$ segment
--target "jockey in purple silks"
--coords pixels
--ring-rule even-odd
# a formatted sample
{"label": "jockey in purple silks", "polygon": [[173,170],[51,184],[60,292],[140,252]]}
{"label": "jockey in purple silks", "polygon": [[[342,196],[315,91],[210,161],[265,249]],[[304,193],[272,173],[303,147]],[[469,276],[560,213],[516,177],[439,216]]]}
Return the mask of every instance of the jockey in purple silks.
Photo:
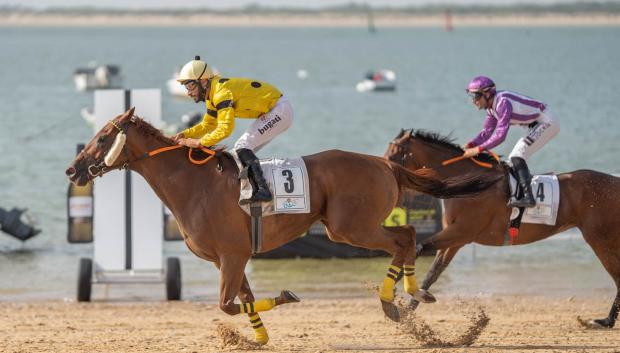
{"label": "jockey in purple silks", "polygon": [[559,132],[560,126],[557,118],[549,109],[546,104],[523,95],[508,91],[496,91],[495,83],[489,78],[484,76],[478,76],[471,81],[466,90],[477,109],[486,109],[486,116],[482,131],[465,146],[464,157],[472,157],[484,150],[490,150],[505,141],[510,125],[520,125],[527,129],[526,135],[520,139],[514,147],[509,157],[517,176],[519,184],[523,191],[523,196],[520,200],[513,196],[508,203],[508,207],[532,207],[536,204],[530,185],[532,178],[525,160],[548,142]]}

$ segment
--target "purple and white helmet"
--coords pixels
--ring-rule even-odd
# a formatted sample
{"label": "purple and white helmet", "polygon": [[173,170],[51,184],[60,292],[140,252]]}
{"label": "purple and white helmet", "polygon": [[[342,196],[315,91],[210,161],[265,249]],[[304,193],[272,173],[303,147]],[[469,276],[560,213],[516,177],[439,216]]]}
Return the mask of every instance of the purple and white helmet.
{"label": "purple and white helmet", "polygon": [[483,76],[477,76],[471,80],[466,89],[467,92],[472,93],[480,93],[490,91],[493,96],[496,92],[495,83],[489,77]]}

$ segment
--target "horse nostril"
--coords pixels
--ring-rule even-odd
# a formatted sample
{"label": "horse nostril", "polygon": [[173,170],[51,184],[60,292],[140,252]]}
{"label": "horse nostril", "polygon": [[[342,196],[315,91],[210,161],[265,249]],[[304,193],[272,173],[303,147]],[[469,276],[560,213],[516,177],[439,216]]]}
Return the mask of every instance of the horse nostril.
{"label": "horse nostril", "polygon": [[67,168],[65,172],[66,175],[70,177],[74,175],[75,175],[76,171],[76,170],[73,166],[68,168]]}

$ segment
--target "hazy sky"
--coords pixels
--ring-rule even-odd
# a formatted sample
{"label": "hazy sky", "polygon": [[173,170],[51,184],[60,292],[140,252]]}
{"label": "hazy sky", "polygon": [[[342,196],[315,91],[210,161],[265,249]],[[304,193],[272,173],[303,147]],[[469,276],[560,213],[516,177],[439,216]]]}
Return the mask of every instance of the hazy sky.
{"label": "hazy sky", "polygon": [[[356,0],[303,0],[221,0],[217,1],[212,0],[102,0],[95,2],[91,0],[0,0],[0,6],[7,5],[31,7],[35,8],[58,7],[70,7],[79,6],[102,7],[145,8],[185,8],[189,7],[232,8],[244,6],[257,3],[268,6],[307,7],[320,7],[347,4],[352,2],[361,3],[367,3],[372,6],[394,6],[440,4],[491,4],[496,5],[520,3],[536,3],[540,4],[563,3],[572,3],[576,0]],[[594,0],[580,0],[580,2],[597,2]]]}

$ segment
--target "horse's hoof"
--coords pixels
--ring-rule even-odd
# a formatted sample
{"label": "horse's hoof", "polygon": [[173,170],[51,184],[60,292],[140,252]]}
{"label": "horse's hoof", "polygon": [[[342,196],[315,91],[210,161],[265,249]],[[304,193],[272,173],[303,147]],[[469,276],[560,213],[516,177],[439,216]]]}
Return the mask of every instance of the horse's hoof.
{"label": "horse's hoof", "polygon": [[292,292],[288,290],[285,290],[281,291],[280,297],[282,300],[282,304],[287,303],[293,303],[300,302],[300,298],[298,297]]}
{"label": "horse's hoof", "polygon": [[397,307],[392,303],[381,300],[382,308],[386,316],[391,320],[395,322],[400,322],[400,314]]}
{"label": "horse's hoof", "polygon": [[588,321],[588,325],[590,328],[597,329],[603,329],[610,328],[612,327],[609,322],[609,321],[608,317],[604,319],[593,319]]}
{"label": "horse's hoof", "polygon": [[266,334],[255,334],[255,341],[257,344],[262,346],[263,345],[267,344],[269,340],[269,336]]}
{"label": "horse's hoof", "polygon": [[429,292],[425,290],[421,289],[419,289],[414,293],[413,297],[418,301],[422,303],[432,303],[436,302],[436,298]]}
{"label": "horse's hoof", "polygon": [[415,311],[419,305],[420,303],[419,301],[413,298],[411,298],[409,302],[409,305],[408,309],[412,311]]}

